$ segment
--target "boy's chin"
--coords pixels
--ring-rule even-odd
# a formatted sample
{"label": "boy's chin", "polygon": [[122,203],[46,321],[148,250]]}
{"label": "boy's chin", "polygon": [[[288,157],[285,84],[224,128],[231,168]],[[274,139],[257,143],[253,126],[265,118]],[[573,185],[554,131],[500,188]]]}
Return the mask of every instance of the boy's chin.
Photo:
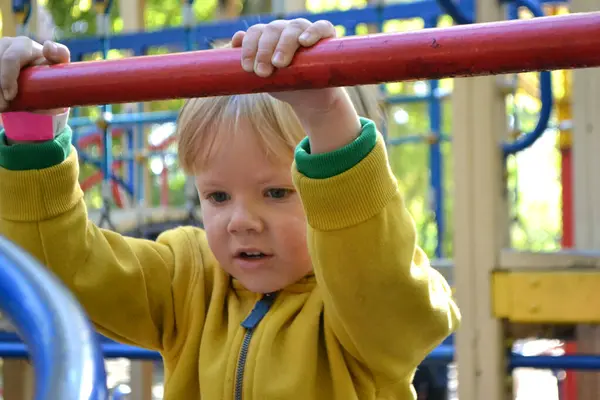
{"label": "boy's chin", "polygon": [[266,294],[278,292],[302,280],[308,275],[312,275],[312,269],[305,274],[299,274],[299,276],[291,276],[275,269],[269,269],[271,270],[257,271],[253,271],[256,273],[245,273],[242,271],[236,271],[232,275],[235,281],[235,287],[244,289],[257,294]]}
{"label": "boy's chin", "polygon": [[277,292],[283,289],[289,285],[275,282],[271,282],[257,281],[253,279],[243,279],[239,281],[244,288],[249,291],[258,294],[267,294]]}
{"label": "boy's chin", "polygon": [[236,286],[240,286],[249,291],[258,294],[267,294],[277,292],[294,283],[294,282],[289,279],[285,279],[285,277],[276,277],[269,274],[259,274],[248,276],[249,275],[241,276],[234,276],[234,279],[238,282]]}

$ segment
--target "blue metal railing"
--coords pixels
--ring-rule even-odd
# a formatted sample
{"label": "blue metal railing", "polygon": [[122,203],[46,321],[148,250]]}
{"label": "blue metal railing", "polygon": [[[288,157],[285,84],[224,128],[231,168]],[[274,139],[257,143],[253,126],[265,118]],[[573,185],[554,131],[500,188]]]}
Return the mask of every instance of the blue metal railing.
{"label": "blue metal railing", "polygon": [[49,272],[29,255],[0,235],[0,307],[7,318],[13,323],[29,349],[36,376],[35,400],[81,400],[85,399],[98,400],[107,398],[106,378],[102,353],[97,344],[94,332],[81,307],[65,287]]}
{"label": "blue metal railing", "polygon": [[[102,343],[100,346],[102,357],[107,359],[124,358],[135,360],[152,360],[161,361],[162,359],[160,353],[153,351],[133,346],[111,342],[107,343]],[[0,358],[13,359],[23,359],[28,358],[30,353],[24,343],[16,342],[0,342]]]}
{"label": "blue metal railing", "polygon": [[[557,356],[527,356],[513,352],[509,357],[507,366],[508,370],[519,368],[533,368],[600,371],[600,355],[590,354],[563,355]],[[162,361],[162,356],[157,352],[127,345],[120,344],[107,340],[102,345],[103,356],[108,359],[115,358],[126,358],[134,360],[147,360]],[[426,358],[424,362],[425,366],[432,363],[443,365],[453,361],[455,356],[455,346],[451,343],[444,343],[433,350]],[[21,359],[29,356],[24,343],[0,341],[0,357],[7,358]]]}

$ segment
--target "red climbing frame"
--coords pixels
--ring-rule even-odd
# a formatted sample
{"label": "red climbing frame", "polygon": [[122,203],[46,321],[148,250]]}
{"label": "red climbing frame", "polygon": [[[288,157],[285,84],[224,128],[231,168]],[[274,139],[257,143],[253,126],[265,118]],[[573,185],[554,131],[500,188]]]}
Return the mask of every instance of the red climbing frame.
{"label": "red climbing frame", "polygon": [[241,49],[220,49],[113,60],[82,62],[63,65],[31,67],[21,74],[18,97],[11,103],[11,110],[51,109],[60,107],[148,101],[161,99],[190,97],[366,84],[405,80],[512,73],[527,71],[593,67],[600,65],[600,12],[577,14],[430,29],[408,32],[348,37],[326,40],[309,49],[299,51],[292,66],[278,71],[271,78],[265,79],[244,71],[240,66]]}

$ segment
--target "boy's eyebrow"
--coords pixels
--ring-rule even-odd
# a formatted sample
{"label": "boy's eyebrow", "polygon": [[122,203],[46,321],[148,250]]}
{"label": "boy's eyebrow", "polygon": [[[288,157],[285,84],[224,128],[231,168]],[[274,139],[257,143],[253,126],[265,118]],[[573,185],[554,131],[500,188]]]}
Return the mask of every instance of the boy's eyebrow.
{"label": "boy's eyebrow", "polygon": [[204,186],[222,186],[222,182],[218,180],[214,179],[209,179],[197,178],[196,181],[197,184],[201,184]]}
{"label": "boy's eyebrow", "polygon": [[[283,185],[289,180],[291,184],[291,172],[288,177],[288,175],[279,172],[277,173],[270,173],[261,175],[257,174],[252,177],[252,180],[257,184],[262,185],[277,182]],[[213,177],[209,178],[198,178],[196,182],[205,186],[223,186],[224,184],[223,180],[222,180],[217,177]]]}
{"label": "boy's eyebrow", "polygon": [[272,176],[264,176],[260,177],[257,177],[256,182],[259,184],[265,184],[273,182],[275,180],[277,180],[276,177]]}
{"label": "boy's eyebrow", "polygon": [[277,182],[283,184],[285,180],[290,180],[291,182],[291,173],[289,177],[283,174],[271,174],[257,177],[256,182],[261,185]]}

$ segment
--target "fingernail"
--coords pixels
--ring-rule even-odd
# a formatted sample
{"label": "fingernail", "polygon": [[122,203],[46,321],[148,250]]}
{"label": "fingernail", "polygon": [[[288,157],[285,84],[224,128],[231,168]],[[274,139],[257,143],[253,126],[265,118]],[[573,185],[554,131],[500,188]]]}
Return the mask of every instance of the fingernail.
{"label": "fingernail", "polygon": [[56,53],[58,51],[58,47],[57,47],[56,43],[52,42],[50,42],[50,47],[49,49],[51,53]]}
{"label": "fingernail", "polygon": [[311,40],[311,34],[307,32],[305,32],[300,35],[299,40],[305,41],[309,41],[310,38]]}
{"label": "fingernail", "polygon": [[283,64],[285,60],[284,61],[284,56],[282,52],[279,51],[274,54],[272,61],[275,64]]}
{"label": "fingernail", "polygon": [[3,96],[6,101],[7,99],[7,101],[11,99],[11,91],[8,89],[3,89]]}
{"label": "fingernail", "polygon": [[243,69],[249,72],[253,70],[253,62],[251,58],[244,58],[242,61],[242,65]]}
{"label": "fingernail", "polygon": [[258,63],[257,67],[256,68],[256,72],[261,75],[267,75],[271,73],[271,66],[265,63]]}

